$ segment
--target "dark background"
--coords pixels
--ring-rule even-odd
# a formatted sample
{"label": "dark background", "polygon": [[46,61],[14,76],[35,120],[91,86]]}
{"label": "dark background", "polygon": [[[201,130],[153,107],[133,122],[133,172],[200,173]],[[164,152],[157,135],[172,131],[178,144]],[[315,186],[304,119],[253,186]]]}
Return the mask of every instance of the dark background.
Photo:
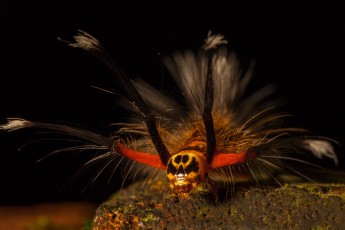
{"label": "dark background", "polygon": [[[103,3],[96,1],[53,2],[49,1],[29,2],[3,1],[1,9],[2,22],[1,37],[0,120],[3,124],[7,117],[20,117],[35,120],[71,122],[105,134],[110,131],[108,124],[126,116],[124,112],[116,107],[114,96],[92,89],[91,85],[114,90],[118,85],[108,70],[100,63],[80,50],[73,49],[56,40],[58,36],[70,41],[78,29],[85,30],[99,39],[122,68],[133,77],[141,77],[162,90],[173,90],[172,82],[160,61],[161,56],[169,54],[176,50],[197,49],[203,42],[208,30],[226,35],[230,43],[229,47],[237,53],[244,69],[252,59],[256,61],[255,76],[249,90],[257,89],[268,84],[277,85],[276,96],[285,98],[287,102],[280,110],[296,115],[289,121],[295,126],[307,128],[317,135],[328,136],[344,144],[345,112],[344,106],[345,46],[345,12],[341,4],[329,3],[325,1],[301,1],[271,4],[259,2],[254,4],[244,1],[217,1],[186,3],[162,1],[158,3],[148,1],[126,3],[118,1]],[[51,201],[82,199],[100,201],[119,187],[121,180],[116,175],[108,185],[109,172],[104,175],[91,186],[87,186],[91,175],[95,170],[91,169],[73,182],[69,180],[89,156],[79,155],[63,155],[50,158],[38,164],[36,160],[42,157],[50,150],[59,147],[54,144],[32,144],[17,152],[20,146],[36,138],[34,131],[26,130],[12,133],[0,133],[0,203],[18,204]]]}

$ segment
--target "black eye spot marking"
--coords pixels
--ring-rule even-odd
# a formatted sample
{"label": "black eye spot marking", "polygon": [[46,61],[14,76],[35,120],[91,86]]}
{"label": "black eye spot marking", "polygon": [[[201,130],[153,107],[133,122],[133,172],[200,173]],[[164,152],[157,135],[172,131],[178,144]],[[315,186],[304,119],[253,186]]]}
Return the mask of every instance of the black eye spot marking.
{"label": "black eye spot marking", "polygon": [[185,170],[185,171],[187,174],[191,172],[198,172],[199,170],[199,162],[193,157],[190,163],[191,164],[188,164]]}
{"label": "black eye spot marking", "polygon": [[183,168],[181,164],[180,167],[178,169],[176,174],[178,175],[179,174],[185,174],[185,170]]}
{"label": "black eye spot marking", "polygon": [[174,160],[176,164],[179,164],[181,161],[182,156],[180,155],[179,155],[175,157]]}
{"label": "black eye spot marking", "polygon": [[176,167],[171,163],[173,162],[170,162],[167,167],[167,174],[171,173],[171,174],[175,175],[177,171]]}
{"label": "black eye spot marking", "polygon": [[182,157],[182,161],[184,164],[188,162],[189,158],[189,156],[187,155],[185,155]]}

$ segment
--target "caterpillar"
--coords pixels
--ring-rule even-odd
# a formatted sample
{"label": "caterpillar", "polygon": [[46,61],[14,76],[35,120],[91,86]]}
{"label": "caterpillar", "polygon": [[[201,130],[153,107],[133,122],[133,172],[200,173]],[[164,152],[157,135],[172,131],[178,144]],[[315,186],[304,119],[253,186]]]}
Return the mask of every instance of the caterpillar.
{"label": "caterpillar", "polygon": [[290,163],[300,163],[305,166],[318,166],[298,158],[293,154],[309,154],[317,158],[328,158],[338,165],[338,159],[333,146],[335,142],[329,138],[307,135],[305,129],[282,127],[281,123],[287,115],[273,112],[274,104],[264,99],[273,92],[269,86],[259,90],[250,96],[244,97],[244,92],[252,76],[253,68],[249,67],[247,71],[242,71],[234,53],[226,48],[227,42],[223,35],[209,33],[199,51],[195,53],[191,51],[177,52],[171,57],[164,57],[163,62],[181,91],[183,98],[182,104],[160,92],[142,80],[133,80],[121,70],[96,38],[83,31],[79,31],[72,42],[67,42],[69,46],[84,50],[104,63],[116,76],[126,95],[125,106],[136,117],[138,121],[118,124],[119,128],[114,136],[108,137],[84,129],[62,124],[29,121],[21,118],[10,118],[7,123],[0,126],[0,130],[11,131],[26,128],[38,128],[52,130],[83,140],[83,144],[55,151],[54,153],[65,151],[90,150],[100,151],[102,153],[90,161],[105,160],[116,163],[124,159],[165,172],[169,185],[173,192],[187,197],[198,185],[206,185],[217,198],[217,181],[222,180],[234,186],[237,181],[246,180],[272,180],[280,184],[280,180],[276,172],[291,173],[306,179],[310,179],[300,168],[296,169]]}

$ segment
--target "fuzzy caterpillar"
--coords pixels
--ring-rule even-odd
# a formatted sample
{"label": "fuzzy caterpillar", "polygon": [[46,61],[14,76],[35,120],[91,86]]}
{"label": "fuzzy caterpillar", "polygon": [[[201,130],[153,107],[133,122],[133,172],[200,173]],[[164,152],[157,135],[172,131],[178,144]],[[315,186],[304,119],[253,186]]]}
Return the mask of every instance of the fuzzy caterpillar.
{"label": "fuzzy caterpillar", "polygon": [[[206,184],[217,198],[217,187],[214,181],[217,176],[231,184],[242,179],[262,180],[273,179],[279,183],[279,178],[275,177],[275,172],[287,172],[308,178],[301,171],[295,169],[286,162],[302,163],[306,166],[312,166],[312,164],[290,155],[296,153],[311,154],[318,158],[330,158],[337,165],[338,159],[333,147],[333,141],[325,137],[306,136],[302,129],[279,127],[280,122],[287,115],[272,113],[272,105],[263,103],[265,97],[271,93],[272,89],[268,87],[262,89],[248,98],[242,98],[252,74],[252,67],[246,72],[240,71],[236,56],[225,48],[227,42],[222,35],[213,35],[209,33],[198,54],[193,52],[175,53],[172,57],[162,60],[179,87],[185,100],[185,107],[141,80],[131,80],[113,61],[102,46],[99,41],[86,32],[81,31],[74,37],[74,43],[68,43],[71,47],[80,48],[88,52],[106,64],[118,78],[128,98],[127,108],[139,118],[138,122],[119,124],[118,138],[106,137],[93,132],[65,125],[42,122],[34,122],[18,118],[8,119],[8,123],[0,126],[1,130],[12,131],[24,128],[39,128],[57,131],[67,135],[84,140],[87,144],[59,150],[54,152],[91,149],[104,152],[93,160],[112,160],[116,157],[125,158],[166,172],[170,188],[178,194],[187,195],[200,184]],[[120,138],[125,134],[132,138]]]}

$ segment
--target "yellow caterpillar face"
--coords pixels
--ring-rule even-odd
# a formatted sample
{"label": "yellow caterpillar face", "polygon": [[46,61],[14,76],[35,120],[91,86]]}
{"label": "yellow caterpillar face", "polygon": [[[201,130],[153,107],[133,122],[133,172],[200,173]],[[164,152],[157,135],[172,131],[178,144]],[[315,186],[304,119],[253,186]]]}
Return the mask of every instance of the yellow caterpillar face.
{"label": "yellow caterpillar face", "polygon": [[168,179],[170,183],[170,188],[174,190],[178,193],[188,193],[197,185],[204,180],[206,159],[200,154],[203,154],[199,152],[194,150],[184,150],[172,156],[168,162],[167,167],[167,171],[166,171]]}

